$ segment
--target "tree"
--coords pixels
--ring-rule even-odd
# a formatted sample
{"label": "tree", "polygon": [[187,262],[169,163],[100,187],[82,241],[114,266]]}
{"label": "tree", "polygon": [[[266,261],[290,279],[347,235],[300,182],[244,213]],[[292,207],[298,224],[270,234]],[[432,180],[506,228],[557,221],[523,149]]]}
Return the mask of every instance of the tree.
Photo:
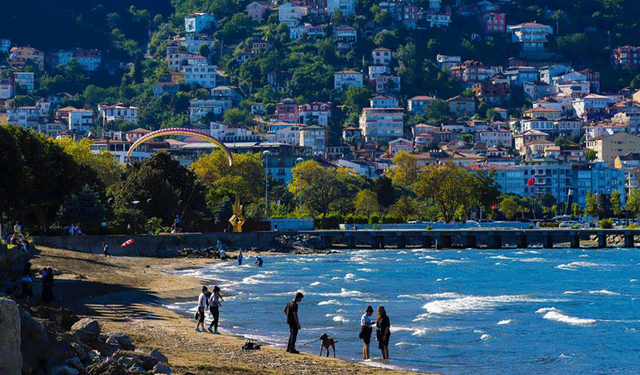
{"label": "tree", "polygon": [[417,162],[417,156],[400,150],[393,158],[393,163],[397,166],[394,168],[387,169],[386,174],[393,182],[409,187],[417,181],[419,172]]}
{"label": "tree", "polygon": [[500,203],[500,211],[504,214],[507,219],[512,220],[514,219],[519,210],[519,206],[515,199],[511,197],[505,197]]}
{"label": "tree", "polygon": [[379,177],[374,180],[375,188],[375,192],[378,198],[378,203],[382,208],[386,208],[393,204],[395,200],[395,196],[394,191],[392,184],[392,180],[385,175]]}
{"label": "tree", "polygon": [[323,225],[325,217],[329,210],[330,204],[341,196],[343,185],[337,177],[335,171],[322,168],[318,169],[314,169],[310,181],[309,188],[304,192],[303,201],[309,208],[313,212],[321,214],[320,227]]}
{"label": "tree", "polygon": [[451,117],[449,106],[446,101],[439,99],[431,101],[425,106],[425,116],[430,124],[434,124],[439,125],[443,122]]}
{"label": "tree", "polygon": [[212,51],[211,50],[210,46],[207,44],[203,44],[199,47],[198,51],[198,55],[208,58]]}
{"label": "tree", "polygon": [[556,198],[550,193],[544,192],[546,193],[543,193],[538,196],[538,200],[542,205],[544,207],[549,208],[553,206],[556,202]]}
{"label": "tree", "polygon": [[578,217],[581,213],[580,207],[577,203],[573,203],[572,206],[572,215],[576,217]]}
{"label": "tree", "polygon": [[86,138],[80,141],[76,141],[71,138],[61,138],[54,141],[80,165],[86,166],[95,172],[105,188],[107,188],[120,181],[122,175],[124,171],[121,164],[115,160],[111,152],[107,151],[103,151],[97,154],[92,153],[90,147],[92,143],[90,139]]}
{"label": "tree", "polygon": [[622,210],[621,203],[621,198],[619,190],[613,190],[610,196],[610,200],[611,208],[613,212],[613,214],[617,217],[619,216]]}
{"label": "tree", "polygon": [[463,188],[467,188],[470,200],[467,209],[467,216],[471,215],[470,214],[469,210],[475,207],[480,207],[484,213],[488,213],[492,211],[492,207],[496,205],[499,201],[501,186],[497,183],[495,170],[488,171],[479,171],[468,174],[468,181]]}
{"label": "tree", "polygon": [[422,218],[422,206],[421,202],[406,195],[402,195],[392,206],[389,207],[388,213],[393,216],[397,217],[401,217],[404,221],[414,220],[418,220]]}
{"label": "tree", "polygon": [[596,151],[592,149],[588,149],[587,151],[586,149],[584,156],[587,161],[591,162],[596,160],[597,158],[597,153]]}
{"label": "tree", "polygon": [[336,8],[331,17],[331,24],[335,26],[339,26],[344,24],[345,22],[344,14],[340,8]]}
{"label": "tree", "polygon": [[628,196],[626,200],[626,210],[630,212],[631,212],[632,216],[636,217],[640,208],[640,194],[637,189],[630,189]]}
{"label": "tree", "polygon": [[454,217],[454,215],[460,206],[467,204],[469,198],[467,190],[462,188],[468,181],[468,171],[451,163],[443,165],[436,165],[430,166],[421,171],[416,185],[416,193],[424,199],[432,199],[440,210],[445,222],[450,222]]}
{"label": "tree", "polygon": [[253,125],[254,121],[252,116],[248,110],[242,110],[238,108],[231,108],[224,113],[223,118],[225,123],[232,124],[238,124]]}
{"label": "tree", "polygon": [[76,195],[71,196],[60,209],[58,216],[58,221],[61,227],[73,223],[79,223],[82,229],[85,234],[93,233],[97,233],[103,221],[106,221],[107,214],[107,210],[105,206],[102,202],[99,194],[92,189],[89,185],[85,185],[85,187]]}
{"label": "tree", "polygon": [[368,217],[374,214],[379,214],[378,197],[376,193],[368,189],[365,189],[358,192],[356,197],[355,204],[355,208],[357,213]]}
{"label": "tree", "polygon": [[598,200],[598,196],[596,195],[592,195],[591,191],[589,190],[587,191],[586,200],[586,205],[584,211],[585,214],[589,216],[597,217],[599,213]]}

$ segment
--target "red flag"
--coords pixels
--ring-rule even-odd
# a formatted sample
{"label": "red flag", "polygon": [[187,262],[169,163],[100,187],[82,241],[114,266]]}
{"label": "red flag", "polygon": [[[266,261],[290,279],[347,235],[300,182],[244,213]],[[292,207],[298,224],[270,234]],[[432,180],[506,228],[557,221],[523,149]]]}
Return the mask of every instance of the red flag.
{"label": "red flag", "polygon": [[535,178],[534,177],[530,178],[527,182],[527,186],[531,186],[535,184]]}

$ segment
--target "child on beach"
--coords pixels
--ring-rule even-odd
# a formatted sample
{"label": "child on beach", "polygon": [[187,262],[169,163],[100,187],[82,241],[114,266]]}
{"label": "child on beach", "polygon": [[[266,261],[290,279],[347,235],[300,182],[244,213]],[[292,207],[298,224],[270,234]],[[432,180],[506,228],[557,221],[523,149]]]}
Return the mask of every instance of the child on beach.
{"label": "child on beach", "polygon": [[[213,289],[213,293],[209,300],[209,305],[210,311],[213,317],[213,319],[208,329],[211,333],[215,334],[219,334],[218,330],[219,312],[219,308],[221,305],[221,301],[224,301],[220,294],[220,289],[217,285]],[[214,327],[214,330],[211,328]]]}
{"label": "child on beach", "polygon": [[363,349],[363,359],[370,359],[370,343],[372,332],[372,325],[376,325],[376,321],[372,321],[371,317],[373,313],[373,307],[369,305],[366,309],[365,313],[361,316],[361,330],[359,336],[364,342]]}
{"label": "child on beach", "polygon": [[195,331],[198,332],[205,332],[204,322],[205,314],[205,309],[207,305],[207,298],[206,294],[208,290],[207,286],[203,286],[202,291],[198,299],[198,311],[196,315],[196,318],[198,321]]}

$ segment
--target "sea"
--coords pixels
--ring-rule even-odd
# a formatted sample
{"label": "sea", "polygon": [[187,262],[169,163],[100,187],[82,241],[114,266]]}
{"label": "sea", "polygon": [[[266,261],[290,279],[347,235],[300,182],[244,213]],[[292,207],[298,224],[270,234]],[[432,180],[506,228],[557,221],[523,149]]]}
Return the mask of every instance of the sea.
{"label": "sea", "polygon": [[[640,249],[519,249],[486,250],[482,249],[444,250],[423,249],[347,250],[326,254],[294,255],[265,255],[263,268],[255,267],[252,257],[246,257],[242,267],[231,261],[202,268],[171,271],[179,274],[197,276],[221,287],[224,300],[220,314],[220,330],[285,348],[289,333],[283,308],[298,290],[306,295],[298,308],[302,329],[298,337],[298,350],[319,355],[320,346],[317,340],[324,331],[336,341],[337,358],[375,366],[451,375],[476,374],[640,374]],[[374,337],[371,344],[371,361],[362,361],[362,341],[358,338],[361,317],[368,305],[385,307],[391,321],[390,359],[384,362]],[[193,300],[168,304],[168,308],[193,316],[197,299],[195,295]]]}

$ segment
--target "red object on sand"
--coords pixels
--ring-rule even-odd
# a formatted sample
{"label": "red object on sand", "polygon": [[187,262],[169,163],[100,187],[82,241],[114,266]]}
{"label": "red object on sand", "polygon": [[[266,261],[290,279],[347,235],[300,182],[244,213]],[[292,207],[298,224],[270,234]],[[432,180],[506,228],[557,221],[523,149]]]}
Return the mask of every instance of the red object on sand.
{"label": "red object on sand", "polygon": [[130,239],[121,244],[121,248],[123,248],[129,245],[134,243],[134,239],[132,239],[134,238]]}

